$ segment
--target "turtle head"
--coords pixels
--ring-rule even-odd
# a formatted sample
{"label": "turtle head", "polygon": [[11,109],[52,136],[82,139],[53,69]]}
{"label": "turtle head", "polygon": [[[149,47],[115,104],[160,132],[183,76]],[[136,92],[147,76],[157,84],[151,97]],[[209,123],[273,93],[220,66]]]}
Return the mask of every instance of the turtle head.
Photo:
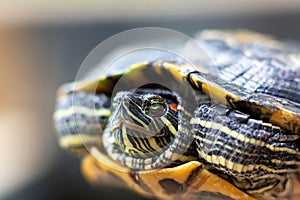
{"label": "turtle head", "polygon": [[147,93],[135,92],[118,92],[113,100],[112,108],[113,112],[111,122],[112,126],[111,127],[112,131],[116,129],[120,129],[125,130],[126,128],[126,133],[131,135],[143,137],[144,136],[163,136],[171,134],[176,134],[177,124],[177,102],[173,99],[169,99],[162,95],[156,93],[152,93],[146,92]]}
{"label": "turtle head", "polygon": [[177,132],[178,120],[176,107],[174,104],[175,102],[159,94],[152,92],[118,92],[112,102],[112,114],[109,127],[111,136],[118,147],[125,155],[138,158],[145,157],[152,155],[160,155],[169,145]]}
{"label": "turtle head", "polygon": [[178,94],[169,90],[159,89],[152,89],[143,88],[132,92],[120,92],[115,95],[112,104],[112,115],[108,126],[105,130],[103,135],[105,148],[107,153],[112,159],[117,161],[130,168],[137,169],[151,169],[163,167],[173,164],[193,160],[195,159],[194,150],[188,150],[193,140],[192,136],[188,130],[188,118],[183,111],[185,103]]}

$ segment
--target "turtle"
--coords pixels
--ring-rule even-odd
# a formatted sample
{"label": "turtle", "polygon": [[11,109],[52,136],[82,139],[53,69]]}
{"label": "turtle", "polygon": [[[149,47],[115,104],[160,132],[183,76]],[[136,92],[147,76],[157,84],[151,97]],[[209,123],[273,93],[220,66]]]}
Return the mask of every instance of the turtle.
{"label": "turtle", "polygon": [[53,117],[55,128],[59,135],[59,143],[62,148],[82,157],[82,171],[87,180],[93,185],[110,184],[128,188],[150,198],[167,199],[300,199],[300,50],[294,42],[280,40],[272,36],[246,30],[205,30],[195,35],[195,39],[205,50],[214,62],[219,75],[201,71],[194,65],[184,61],[160,60],[140,62],[127,66],[124,72],[112,72],[103,77],[95,78],[91,77],[61,86],[58,91],[56,108]]}

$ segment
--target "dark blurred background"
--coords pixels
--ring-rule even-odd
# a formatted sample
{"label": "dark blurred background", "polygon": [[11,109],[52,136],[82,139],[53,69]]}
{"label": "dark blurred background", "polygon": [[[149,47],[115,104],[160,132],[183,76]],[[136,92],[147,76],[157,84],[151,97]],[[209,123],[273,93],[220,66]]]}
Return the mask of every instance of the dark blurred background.
{"label": "dark blurred background", "polygon": [[176,30],[191,36],[200,29],[213,28],[224,28],[228,29],[245,28],[272,34],[285,38],[300,39],[300,1],[291,1],[269,0],[253,3],[253,1],[223,0],[219,1],[215,4],[208,1],[189,1],[175,2],[168,0],[163,2],[157,1],[140,1],[132,0],[125,3],[121,1],[110,2],[100,1],[93,1],[89,2],[81,1],[72,2],[68,1],[36,1],[32,0],[24,1],[19,0],[3,2],[0,8],[0,93],[0,199],[8,200],[39,199],[119,199],[145,199],[137,195],[120,189],[110,188],[95,189],[88,185],[82,177],[79,169],[80,161],[58,148],[52,125],[51,118],[55,102],[56,89],[61,84],[75,79],[76,73],[85,57],[94,47],[107,38],[120,32],[133,28],[149,26],[165,27]]}

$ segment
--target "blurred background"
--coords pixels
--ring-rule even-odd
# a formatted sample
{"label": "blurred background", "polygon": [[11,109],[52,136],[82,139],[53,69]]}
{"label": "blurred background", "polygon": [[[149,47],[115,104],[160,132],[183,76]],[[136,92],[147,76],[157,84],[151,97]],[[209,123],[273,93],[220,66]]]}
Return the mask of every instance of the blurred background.
{"label": "blurred background", "polygon": [[276,35],[285,38],[300,39],[300,1],[280,0],[267,0],[254,2],[250,0],[221,0],[214,3],[210,1],[188,0],[175,2],[170,0],[160,1],[155,0],[147,1],[130,0],[126,1],[105,1],[99,0],[85,1],[81,0],[73,1],[58,1],[14,0],[16,1],[1,1],[0,6],[0,159],[0,199],[8,200],[39,199],[116,199],[120,198],[131,199],[145,199],[137,195],[120,189],[110,188],[94,189],[85,182],[80,173],[78,159],[69,155],[58,147],[52,125],[51,116],[54,108],[56,91],[57,87],[62,83],[74,80],[78,69],[86,56],[94,47],[107,38],[127,29],[148,26],[155,26],[173,29],[191,36],[200,29],[213,28],[246,28]]}

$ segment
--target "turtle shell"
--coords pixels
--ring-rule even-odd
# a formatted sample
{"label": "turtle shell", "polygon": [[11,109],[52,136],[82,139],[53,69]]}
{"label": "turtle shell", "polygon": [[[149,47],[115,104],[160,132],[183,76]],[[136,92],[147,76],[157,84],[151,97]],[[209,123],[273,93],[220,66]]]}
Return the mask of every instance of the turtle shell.
{"label": "turtle shell", "polygon": [[[133,65],[125,72],[108,75],[99,79],[86,79],[75,83],[62,86],[58,93],[58,101],[54,119],[57,131],[61,134],[60,141],[61,146],[78,154],[82,154],[82,149],[88,148],[90,155],[83,153],[82,170],[88,181],[95,185],[106,183],[122,186],[138,192],[143,195],[163,199],[257,199],[272,199],[276,198],[299,199],[300,143],[299,139],[300,131],[300,84],[299,50],[288,42],[283,42],[276,40],[271,36],[243,30],[237,31],[214,31],[208,30],[197,34],[196,39],[212,59],[218,70],[218,75],[200,72],[191,64],[162,61],[138,63]],[[118,85],[120,91],[138,87],[152,82],[154,80],[162,85],[167,85],[175,92],[187,98],[191,91],[198,96],[203,94],[223,105],[239,112],[230,112],[233,117],[240,123],[246,115],[263,121],[257,122],[262,130],[271,127],[270,135],[264,137],[272,138],[270,145],[263,139],[236,133],[235,137],[231,128],[231,136],[247,145],[255,144],[258,146],[265,142],[269,149],[281,156],[277,160],[271,156],[269,157],[280,164],[280,159],[287,159],[294,167],[292,171],[283,170],[278,174],[284,174],[284,180],[278,181],[283,183],[276,187],[264,190],[261,195],[258,190],[252,193],[250,189],[239,189],[242,176],[236,176],[234,180],[218,174],[205,164],[198,160],[190,161],[180,165],[157,169],[143,170],[131,169],[115,161],[105,152],[102,135],[96,134],[82,134],[75,131],[70,131],[70,123],[62,122],[62,118],[66,115],[66,107],[74,106],[73,95],[82,95],[81,99],[87,98],[87,93],[104,95],[100,107],[109,110],[105,98],[115,96],[114,89]],[[96,119],[97,123],[105,125],[111,113],[107,110],[105,120]],[[268,169],[260,162],[257,174]],[[254,134],[256,126],[249,126],[250,134]],[[200,122],[193,118],[196,125],[193,129],[199,129]],[[243,167],[247,170],[252,170],[244,164],[238,173],[242,173]],[[240,112],[247,113],[247,115],[238,113]],[[202,152],[204,157],[208,154]],[[227,117],[221,120],[229,120]],[[83,123],[83,127],[89,124]],[[292,160],[288,160],[289,155]]]}
{"label": "turtle shell", "polygon": [[223,179],[201,167],[201,163],[196,161],[192,161],[176,167],[144,171],[133,171],[130,169],[125,167],[114,161],[96,149],[92,149],[92,154],[84,158],[82,164],[82,172],[88,181],[93,185],[100,187],[104,185],[123,187],[130,189],[150,198],[167,199],[208,199],[221,200],[237,199],[254,200],[255,198],[250,196]]}

